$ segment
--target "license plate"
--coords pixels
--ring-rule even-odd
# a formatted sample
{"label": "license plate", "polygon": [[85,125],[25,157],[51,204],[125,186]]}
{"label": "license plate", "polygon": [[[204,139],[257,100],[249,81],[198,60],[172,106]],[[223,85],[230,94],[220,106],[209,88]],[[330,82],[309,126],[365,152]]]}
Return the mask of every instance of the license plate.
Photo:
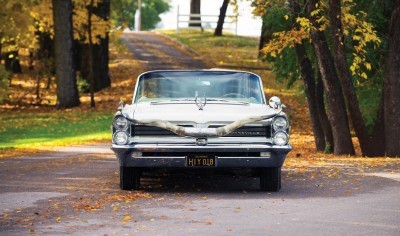
{"label": "license plate", "polygon": [[186,157],[186,162],[188,167],[215,167],[215,163],[216,163],[214,155],[206,154],[191,154]]}

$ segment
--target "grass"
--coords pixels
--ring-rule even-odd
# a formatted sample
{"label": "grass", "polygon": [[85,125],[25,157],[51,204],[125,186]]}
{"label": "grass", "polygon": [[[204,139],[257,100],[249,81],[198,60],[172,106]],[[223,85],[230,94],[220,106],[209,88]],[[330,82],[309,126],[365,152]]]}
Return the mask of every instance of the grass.
{"label": "grass", "polygon": [[207,31],[201,32],[197,30],[183,30],[177,35],[175,30],[163,30],[159,32],[177,40],[181,42],[197,52],[203,55],[203,58],[207,60],[211,60],[216,67],[233,68],[235,69],[247,67],[255,67],[266,68],[267,66],[262,62],[258,60],[258,39],[256,38],[228,35],[217,37],[213,36],[213,31]]}
{"label": "grass", "polygon": [[24,73],[13,76],[9,92],[8,102],[0,107],[0,157],[15,156],[27,153],[50,150],[57,146],[75,145],[98,142],[110,142],[111,138],[110,125],[120,99],[129,102],[132,97],[132,93],[136,78],[143,70],[142,66],[137,62],[123,45],[118,41],[119,35],[113,35],[110,47],[110,75],[112,82],[112,86],[95,94],[96,108],[90,108],[90,94],[80,94],[81,106],[65,110],[57,110],[54,106],[56,101],[54,77],[49,90],[45,89],[47,80],[42,78],[41,89],[41,99],[39,103],[35,95],[37,70],[31,71],[27,69],[27,60],[22,52],[21,60]]}
{"label": "grass", "polygon": [[112,114],[101,112],[95,112],[73,113],[60,112],[54,113],[44,112],[38,113],[28,112],[21,114],[0,114],[0,127],[1,132],[0,141],[0,150],[5,149],[9,149],[38,148],[42,146],[54,146],[70,144],[77,144],[89,141],[103,141],[111,139],[110,132],[106,127],[110,126]]}

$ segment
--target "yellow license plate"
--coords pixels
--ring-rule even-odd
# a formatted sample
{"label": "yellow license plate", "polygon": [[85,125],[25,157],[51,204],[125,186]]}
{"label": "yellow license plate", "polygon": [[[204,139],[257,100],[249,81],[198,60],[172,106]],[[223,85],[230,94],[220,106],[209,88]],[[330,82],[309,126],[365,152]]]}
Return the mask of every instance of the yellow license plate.
{"label": "yellow license plate", "polygon": [[186,163],[188,167],[215,167],[216,161],[215,162],[215,157],[214,155],[206,154],[191,154],[193,155],[188,155],[186,158]]}

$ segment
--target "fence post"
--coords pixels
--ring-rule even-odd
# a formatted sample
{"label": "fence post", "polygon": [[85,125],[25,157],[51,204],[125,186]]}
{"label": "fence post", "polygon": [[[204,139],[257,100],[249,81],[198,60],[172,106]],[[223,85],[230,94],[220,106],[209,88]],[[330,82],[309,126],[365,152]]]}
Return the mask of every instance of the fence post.
{"label": "fence post", "polygon": [[239,35],[238,34],[238,14],[236,14],[235,19],[235,36]]}
{"label": "fence post", "polygon": [[180,8],[178,4],[177,7],[177,22],[176,33],[178,36],[179,32],[179,21],[180,15],[179,17],[180,13],[180,9],[178,8]]}

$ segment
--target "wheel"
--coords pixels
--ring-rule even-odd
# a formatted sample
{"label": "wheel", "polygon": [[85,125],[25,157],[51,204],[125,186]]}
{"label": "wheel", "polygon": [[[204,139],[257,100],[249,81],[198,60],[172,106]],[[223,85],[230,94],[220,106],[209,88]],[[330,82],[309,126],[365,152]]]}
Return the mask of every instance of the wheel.
{"label": "wheel", "polygon": [[280,190],[281,188],[281,168],[279,167],[269,167],[267,168],[261,168],[260,175],[260,189],[263,191],[267,191],[276,192]]}
{"label": "wheel", "polygon": [[122,167],[121,165],[120,170],[120,188],[123,190],[135,190],[139,189],[140,183],[140,178],[141,172],[139,168],[135,167]]}

